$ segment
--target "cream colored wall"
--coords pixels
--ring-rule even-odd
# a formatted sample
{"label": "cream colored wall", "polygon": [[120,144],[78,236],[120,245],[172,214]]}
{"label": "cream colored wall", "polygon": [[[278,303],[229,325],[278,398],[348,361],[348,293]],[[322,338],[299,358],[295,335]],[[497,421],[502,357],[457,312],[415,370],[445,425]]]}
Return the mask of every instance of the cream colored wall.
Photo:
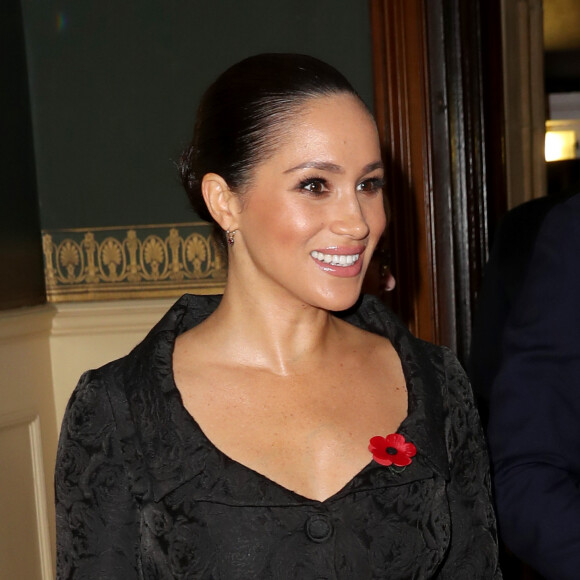
{"label": "cream colored wall", "polygon": [[0,466],[0,578],[19,578],[48,580],[53,578],[54,529],[53,469],[57,442],[57,433],[49,342],[49,336],[55,312],[49,305],[0,313]]}
{"label": "cream colored wall", "polygon": [[137,344],[173,303],[174,299],[164,299],[54,305],[0,312],[0,480],[0,578],[25,578],[29,580],[52,580],[54,576],[54,551],[55,541],[53,476],[59,430],[67,402],[82,372],[123,356]]}

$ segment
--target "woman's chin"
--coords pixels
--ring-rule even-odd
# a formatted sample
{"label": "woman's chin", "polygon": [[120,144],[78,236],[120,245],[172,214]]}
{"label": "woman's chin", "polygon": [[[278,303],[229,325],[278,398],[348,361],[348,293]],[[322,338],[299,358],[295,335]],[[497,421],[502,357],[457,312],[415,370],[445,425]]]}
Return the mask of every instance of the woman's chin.
{"label": "woman's chin", "polygon": [[333,312],[338,312],[346,310],[352,307],[356,303],[359,298],[361,293],[361,289],[357,287],[356,291],[348,292],[342,292],[325,296],[318,302],[317,306],[323,309]]}

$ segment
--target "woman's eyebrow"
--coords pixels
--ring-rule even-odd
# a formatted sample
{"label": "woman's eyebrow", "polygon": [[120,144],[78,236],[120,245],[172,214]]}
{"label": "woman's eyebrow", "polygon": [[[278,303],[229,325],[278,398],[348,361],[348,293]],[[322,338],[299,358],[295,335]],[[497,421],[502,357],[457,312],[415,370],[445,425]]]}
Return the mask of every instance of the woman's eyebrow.
{"label": "woman's eyebrow", "polygon": [[367,165],[363,168],[363,173],[368,173],[377,169],[384,169],[384,165],[382,161],[377,161],[371,163]]}
{"label": "woman's eyebrow", "polygon": [[[312,168],[333,173],[344,173],[344,168],[334,163],[318,161],[307,161],[289,169],[283,172],[286,174],[303,169]],[[369,164],[364,167],[362,172],[367,173],[377,169],[382,169],[384,166],[381,160]]]}
{"label": "woman's eyebrow", "polygon": [[344,173],[344,169],[340,166],[333,163],[328,162],[316,161],[307,161],[289,169],[283,172],[286,173],[290,173],[301,169],[312,168],[320,170],[327,171],[333,173]]}

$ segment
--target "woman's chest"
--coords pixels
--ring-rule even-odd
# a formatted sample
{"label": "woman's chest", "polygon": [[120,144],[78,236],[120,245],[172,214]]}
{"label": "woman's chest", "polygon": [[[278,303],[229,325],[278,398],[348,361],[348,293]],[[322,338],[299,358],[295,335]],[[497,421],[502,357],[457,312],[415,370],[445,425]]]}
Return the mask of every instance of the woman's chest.
{"label": "woman's chest", "polygon": [[231,382],[205,380],[212,388],[203,387],[184,392],[184,404],[208,440],[225,455],[276,482],[307,497],[322,500],[334,494],[372,459],[368,446],[371,437],[395,432],[407,414],[407,393],[405,385],[364,374],[356,380],[348,374],[322,373],[280,378],[256,373],[243,374],[238,372]]}

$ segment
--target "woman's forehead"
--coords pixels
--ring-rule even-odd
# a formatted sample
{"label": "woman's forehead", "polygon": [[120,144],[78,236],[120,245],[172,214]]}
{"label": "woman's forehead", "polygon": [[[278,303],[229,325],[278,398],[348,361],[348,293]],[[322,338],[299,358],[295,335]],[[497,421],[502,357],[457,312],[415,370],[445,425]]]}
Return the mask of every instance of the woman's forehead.
{"label": "woman's forehead", "polygon": [[[274,154],[284,152],[288,154],[295,153],[298,157],[312,155],[321,156],[326,152],[349,152],[356,157],[360,154],[364,156],[377,154],[380,149],[377,129],[373,118],[358,98],[347,94],[313,97],[305,102],[286,123],[277,130],[279,142]],[[309,163],[306,158],[298,163]],[[323,157],[316,161],[324,162]],[[327,163],[333,163],[328,158]]]}

